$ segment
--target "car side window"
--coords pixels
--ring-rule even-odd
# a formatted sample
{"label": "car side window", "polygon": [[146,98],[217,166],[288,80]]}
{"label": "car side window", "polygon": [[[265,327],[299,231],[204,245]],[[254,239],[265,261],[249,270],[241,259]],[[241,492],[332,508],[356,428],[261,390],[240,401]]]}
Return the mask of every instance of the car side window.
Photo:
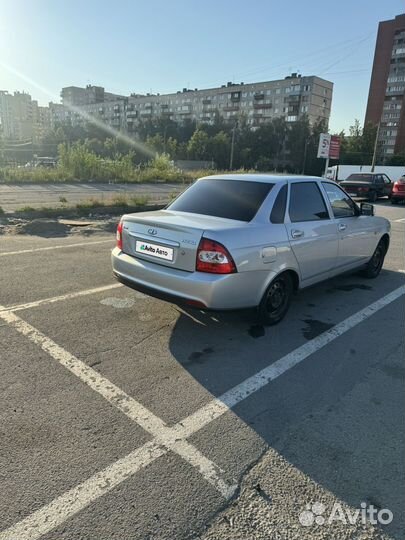
{"label": "car side window", "polygon": [[336,218],[354,217],[358,214],[357,209],[355,204],[349,196],[340,188],[336,185],[324,182],[322,184],[327,194],[329,200],[331,204],[334,216]]}
{"label": "car side window", "polygon": [[289,214],[291,222],[303,222],[329,219],[328,211],[322,194],[316,182],[295,182],[291,184],[289,208]]}
{"label": "car side window", "polygon": [[390,184],[391,182],[391,181],[386,175],[382,175],[383,177],[383,179],[386,184]]}
{"label": "car side window", "polygon": [[286,183],[280,190],[276,197],[270,216],[271,223],[276,224],[280,224],[284,223],[284,219],[285,215],[287,199],[287,189],[288,187]]}
{"label": "car side window", "polygon": [[375,183],[379,184],[383,183],[383,180],[382,175],[376,175],[374,181]]}

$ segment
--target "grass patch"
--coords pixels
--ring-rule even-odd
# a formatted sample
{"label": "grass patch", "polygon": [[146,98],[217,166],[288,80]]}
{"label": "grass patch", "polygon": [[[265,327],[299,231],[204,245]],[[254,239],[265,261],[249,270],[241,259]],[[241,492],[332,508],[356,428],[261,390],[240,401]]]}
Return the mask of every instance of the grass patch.
{"label": "grass patch", "polygon": [[14,211],[17,213],[29,213],[37,211],[38,210],[34,208],[29,206],[24,206],[19,208],[18,208]]}
{"label": "grass patch", "polygon": [[5,214],[5,212],[3,208],[1,206],[0,209],[0,216],[6,215]]}

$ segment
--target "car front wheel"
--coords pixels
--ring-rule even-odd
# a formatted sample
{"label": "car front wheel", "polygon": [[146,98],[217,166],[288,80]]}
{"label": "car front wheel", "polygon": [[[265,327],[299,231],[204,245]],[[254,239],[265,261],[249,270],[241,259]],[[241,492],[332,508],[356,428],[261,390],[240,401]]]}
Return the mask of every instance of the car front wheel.
{"label": "car front wheel", "polygon": [[293,291],[293,283],[291,277],[287,272],[276,277],[270,284],[265,292],[258,308],[258,311],[260,322],[265,325],[274,325],[281,321],[287,312],[290,304]]}

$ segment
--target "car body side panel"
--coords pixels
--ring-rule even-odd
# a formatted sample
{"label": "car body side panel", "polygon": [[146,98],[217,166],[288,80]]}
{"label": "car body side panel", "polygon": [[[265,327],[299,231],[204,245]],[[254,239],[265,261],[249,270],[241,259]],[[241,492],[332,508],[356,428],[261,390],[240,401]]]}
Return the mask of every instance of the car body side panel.
{"label": "car body side panel", "polygon": [[[286,182],[303,181],[317,181],[320,185],[321,179],[282,178],[274,180],[275,185],[251,222],[242,222],[184,213],[177,215],[168,211],[124,216],[129,223],[124,236],[124,247],[130,233],[149,235],[162,239],[176,240],[185,253],[184,258],[189,253],[187,263],[182,266],[154,261],[149,257],[140,257],[134,253],[125,253],[116,247],[112,252],[113,273],[136,286],[143,287],[189,301],[195,301],[211,309],[235,309],[257,306],[270,282],[283,271],[290,270],[298,275],[300,288],[308,286],[353,267],[359,266],[370,258],[380,238],[390,230],[390,224],[386,219],[373,216],[359,216],[352,219],[351,226],[339,232],[338,223],[346,220],[333,218],[330,205],[326,200],[331,219],[302,223],[290,223],[287,210],[286,224],[275,224],[270,222],[271,209],[278,192]],[[224,245],[235,261],[238,272],[224,275],[199,272],[195,271],[195,259],[199,237],[209,238]],[[304,236],[294,239],[291,235],[291,229],[305,227]],[[346,257],[351,263],[346,266],[340,266],[340,256]],[[152,229],[156,229],[158,233],[153,236]]]}

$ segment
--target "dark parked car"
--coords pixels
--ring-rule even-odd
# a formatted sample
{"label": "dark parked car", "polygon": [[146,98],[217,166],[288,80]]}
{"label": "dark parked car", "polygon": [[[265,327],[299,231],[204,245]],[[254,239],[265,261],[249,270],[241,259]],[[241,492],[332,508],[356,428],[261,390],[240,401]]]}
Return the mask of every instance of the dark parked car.
{"label": "dark parked car", "polygon": [[403,175],[400,179],[394,182],[393,187],[391,194],[391,204],[395,204],[401,201],[405,201],[405,175]]}
{"label": "dark parked car", "polygon": [[347,179],[340,183],[340,186],[352,197],[361,198],[365,198],[374,203],[379,197],[391,196],[391,193],[393,184],[387,175],[379,173],[355,173],[350,175]]}

